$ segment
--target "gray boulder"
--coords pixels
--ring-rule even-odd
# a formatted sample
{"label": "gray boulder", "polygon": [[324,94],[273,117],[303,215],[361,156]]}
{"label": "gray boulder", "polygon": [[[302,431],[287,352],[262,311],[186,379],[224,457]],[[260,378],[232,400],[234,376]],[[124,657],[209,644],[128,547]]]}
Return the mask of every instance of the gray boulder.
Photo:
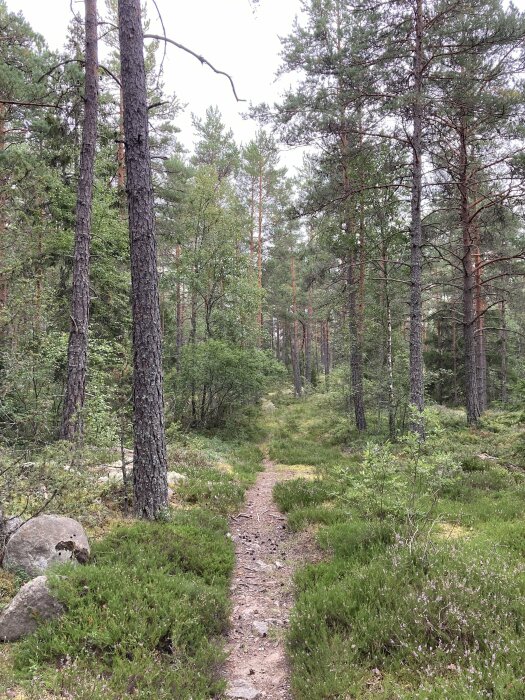
{"label": "gray boulder", "polygon": [[18,516],[13,516],[5,520],[3,526],[3,534],[7,541],[23,524],[25,520]]}
{"label": "gray boulder", "polygon": [[0,614],[0,642],[13,642],[35,631],[38,625],[43,622],[59,616],[63,611],[63,606],[53,597],[48,588],[46,576],[38,576],[24,585],[6,608]]}
{"label": "gray boulder", "polygon": [[3,568],[14,571],[21,570],[31,576],[38,576],[51,564],[71,562],[85,563],[89,557],[90,550],[88,540],[83,527],[76,521],[67,517],[56,515],[41,515],[24,523],[10,538],[5,549],[3,560]]}

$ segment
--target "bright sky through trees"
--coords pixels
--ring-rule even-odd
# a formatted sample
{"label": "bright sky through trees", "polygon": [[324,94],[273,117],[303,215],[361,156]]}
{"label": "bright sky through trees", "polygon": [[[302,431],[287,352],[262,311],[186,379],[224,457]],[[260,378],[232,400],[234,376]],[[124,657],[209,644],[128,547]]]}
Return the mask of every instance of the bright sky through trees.
{"label": "bright sky through trees", "polygon": [[[214,66],[231,74],[240,97],[246,99],[247,103],[236,103],[227,79],[214,74],[208,67],[200,65],[196,59],[171,46],[167,50],[164,75],[167,91],[175,92],[180,100],[188,106],[178,119],[182,142],[189,147],[192,141],[191,112],[202,117],[208,105],[217,105],[224,117],[225,124],[232,128],[237,139],[246,142],[254,135],[255,123],[243,119],[241,115],[250,102],[272,101],[278,97],[279,89],[274,82],[274,75],[279,65],[280,37],[287,34],[300,7],[299,0],[262,0],[254,10],[248,0],[195,0],[191,2],[174,2],[170,0],[158,0],[157,4],[162,15],[167,35],[206,57]],[[45,37],[51,48],[60,49],[65,41],[67,26],[71,18],[70,4],[65,0],[54,0],[45,3],[40,0],[7,0],[10,11],[21,11],[33,27]],[[147,2],[148,14],[151,20],[151,33],[163,33],[153,2]],[[300,161],[300,155],[283,156],[287,164]],[[72,5],[78,12],[83,13],[82,2]],[[285,87],[290,81],[286,76],[281,83]]]}

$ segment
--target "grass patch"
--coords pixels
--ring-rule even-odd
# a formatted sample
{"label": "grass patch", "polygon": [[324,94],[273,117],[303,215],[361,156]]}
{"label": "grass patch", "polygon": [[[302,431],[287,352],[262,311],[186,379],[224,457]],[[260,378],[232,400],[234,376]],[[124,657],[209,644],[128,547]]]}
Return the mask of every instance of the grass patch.
{"label": "grass patch", "polygon": [[339,508],[329,508],[324,505],[318,506],[311,506],[295,508],[289,512],[287,521],[289,528],[293,531],[298,531],[312,525],[330,525],[344,521],[348,517],[346,512]]}
{"label": "grass patch", "polygon": [[320,480],[313,481],[300,478],[289,480],[276,483],[273,492],[273,496],[276,503],[281,512],[287,513],[298,508],[306,508],[312,506],[318,506],[333,497],[331,490],[327,482]]}
{"label": "grass patch", "polygon": [[228,522],[217,516],[198,510],[175,513],[171,521],[164,523],[139,523],[120,528],[95,546],[93,563],[84,567],[64,567],[51,578],[52,588],[68,610],[61,619],[38,629],[36,633],[17,646],[14,665],[22,679],[31,679],[30,687],[34,697],[44,692],[72,693],[72,697],[96,700],[121,698],[129,695],[145,698],[211,698],[222,690],[223,684],[217,672],[222,656],[218,639],[227,627],[229,606],[227,592],[228,582],[233,564],[233,547],[225,535]]}
{"label": "grass patch", "polygon": [[262,454],[258,446],[244,443],[229,443],[217,438],[197,436],[190,445],[184,446],[179,444],[169,446],[168,457],[170,468],[185,475],[188,479],[177,486],[177,497],[183,502],[223,514],[231,513],[242,505],[245,489],[254,482],[257,474],[261,469]]}

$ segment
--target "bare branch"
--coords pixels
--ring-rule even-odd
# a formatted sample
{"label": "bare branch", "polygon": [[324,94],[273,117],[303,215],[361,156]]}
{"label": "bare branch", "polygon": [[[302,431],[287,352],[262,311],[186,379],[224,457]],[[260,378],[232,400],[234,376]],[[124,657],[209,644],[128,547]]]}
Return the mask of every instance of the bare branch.
{"label": "bare branch", "polygon": [[202,65],[206,65],[210,68],[217,74],[225,76],[229,80],[234,96],[238,102],[244,102],[247,101],[238,97],[233,80],[229,74],[214,67],[207,59],[181,44],[167,37],[155,34],[144,34],[144,38],[167,42],[188,53],[197,59]]}

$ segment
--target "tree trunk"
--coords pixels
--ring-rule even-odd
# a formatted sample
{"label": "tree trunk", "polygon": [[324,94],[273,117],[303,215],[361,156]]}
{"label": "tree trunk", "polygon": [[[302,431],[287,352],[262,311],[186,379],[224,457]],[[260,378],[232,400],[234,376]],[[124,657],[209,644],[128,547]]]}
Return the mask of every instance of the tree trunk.
{"label": "tree trunk", "polygon": [[328,379],[330,372],[331,367],[330,354],[330,343],[329,320],[327,320],[322,323],[321,330],[321,337],[322,359],[323,369],[325,377],[325,384],[328,384]]}
{"label": "tree trunk", "polygon": [[312,382],[312,318],[313,314],[312,299],[312,293],[310,288],[308,291],[308,297],[307,316],[305,330],[305,379],[310,385]]}
{"label": "tree trunk", "polygon": [[458,187],[460,195],[460,218],[463,246],[463,318],[464,352],[465,392],[466,401],[467,421],[469,425],[477,424],[480,414],[476,369],[475,304],[474,294],[475,286],[475,263],[473,253],[473,244],[470,217],[468,180],[468,166],[466,136],[466,127],[464,124],[460,134],[460,162]]}
{"label": "tree trunk", "polygon": [[[8,282],[3,269],[4,257],[4,252],[7,248],[7,243],[5,240],[6,228],[6,195],[8,184],[8,177],[4,170],[0,179],[0,310],[6,305],[8,297]],[[4,103],[0,102],[0,155],[6,150],[6,131],[7,107]]]}
{"label": "tree trunk", "polygon": [[386,323],[385,334],[386,358],[388,391],[388,407],[389,429],[389,437],[391,441],[396,441],[396,419],[394,382],[393,367],[393,350],[392,327],[392,317],[388,270],[388,253],[385,245],[383,244],[381,267],[382,271],[385,309],[385,319]]}
{"label": "tree trunk", "polygon": [[97,132],[98,100],[98,62],[97,13],[96,0],[85,0],[85,76],[84,117],[77,194],[71,313],[71,322],[68,346],[68,369],[60,436],[64,440],[81,440],[83,435],[83,409],[85,398],[87,365],[90,292],[89,285],[90,261],[91,220]]}
{"label": "tree trunk", "polygon": [[131,263],[134,365],[133,386],[134,418],[134,510],[137,517],[156,519],[168,505],[167,467],[164,422],[161,334],[154,211],[154,202],[148,134],[148,107],[143,48],[143,36],[140,0],[118,0],[122,87],[124,100],[124,126]]}
{"label": "tree trunk", "polygon": [[452,327],[451,331],[452,335],[452,352],[453,374],[453,400],[455,407],[458,403],[458,388],[457,365],[457,338],[456,319],[452,317]]}
{"label": "tree trunk", "polygon": [[[409,373],[410,390],[409,394],[410,402],[420,414],[424,408],[423,344],[422,301],[422,229],[421,210],[422,188],[422,134],[423,112],[422,100],[423,78],[423,7],[422,0],[415,0],[415,43],[413,60],[414,70],[414,101],[412,106],[413,128],[411,143],[412,147],[411,219],[410,231],[411,245],[410,274],[410,302]],[[411,426],[421,437],[425,436],[422,416],[415,416]]]}
{"label": "tree trunk", "polygon": [[295,265],[295,259],[292,254],[291,263],[292,297],[293,329],[291,340],[291,354],[293,375],[294,387],[294,392],[296,397],[300,397],[302,393],[302,385],[298,352],[297,313],[296,290]]}
{"label": "tree trunk", "polygon": [[175,254],[177,275],[176,292],[176,338],[175,361],[176,368],[180,369],[180,357],[183,344],[183,328],[184,318],[182,298],[182,292],[180,278],[178,270],[179,266],[181,251],[180,243],[176,245]]}
{"label": "tree trunk", "polygon": [[351,394],[355,420],[355,424],[358,431],[362,431],[366,430],[366,421],[364,404],[363,381],[363,370],[362,349],[360,343],[360,338],[358,318],[358,295],[357,282],[355,278],[355,272],[356,262],[355,255],[352,250],[348,257],[347,268],[347,299],[348,321],[350,344]]}
{"label": "tree trunk", "polygon": [[[257,259],[257,278],[259,290],[262,290],[262,263],[263,233],[263,170],[261,164],[259,174],[258,225]],[[263,317],[262,304],[262,300],[260,300],[259,305],[258,317],[259,339],[259,344],[262,345]]]}
{"label": "tree trunk", "polygon": [[506,314],[505,301],[503,300],[500,305],[500,355],[501,359],[500,374],[500,399],[503,405],[506,406],[508,402],[508,383],[507,360],[507,337]]}
{"label": "tree trunk", "polygon": [[482,271],[481,265],[482,261],[480,246],[479,230],[475,229],[475,241],[476,241],[474,258],[475,270],[475,303],[476,319],[475,324],[476,346],[476,366],[477,380],[478,402],[481,414],[487,409],[487,370],[484,319],[485,303],[483,294]]}

